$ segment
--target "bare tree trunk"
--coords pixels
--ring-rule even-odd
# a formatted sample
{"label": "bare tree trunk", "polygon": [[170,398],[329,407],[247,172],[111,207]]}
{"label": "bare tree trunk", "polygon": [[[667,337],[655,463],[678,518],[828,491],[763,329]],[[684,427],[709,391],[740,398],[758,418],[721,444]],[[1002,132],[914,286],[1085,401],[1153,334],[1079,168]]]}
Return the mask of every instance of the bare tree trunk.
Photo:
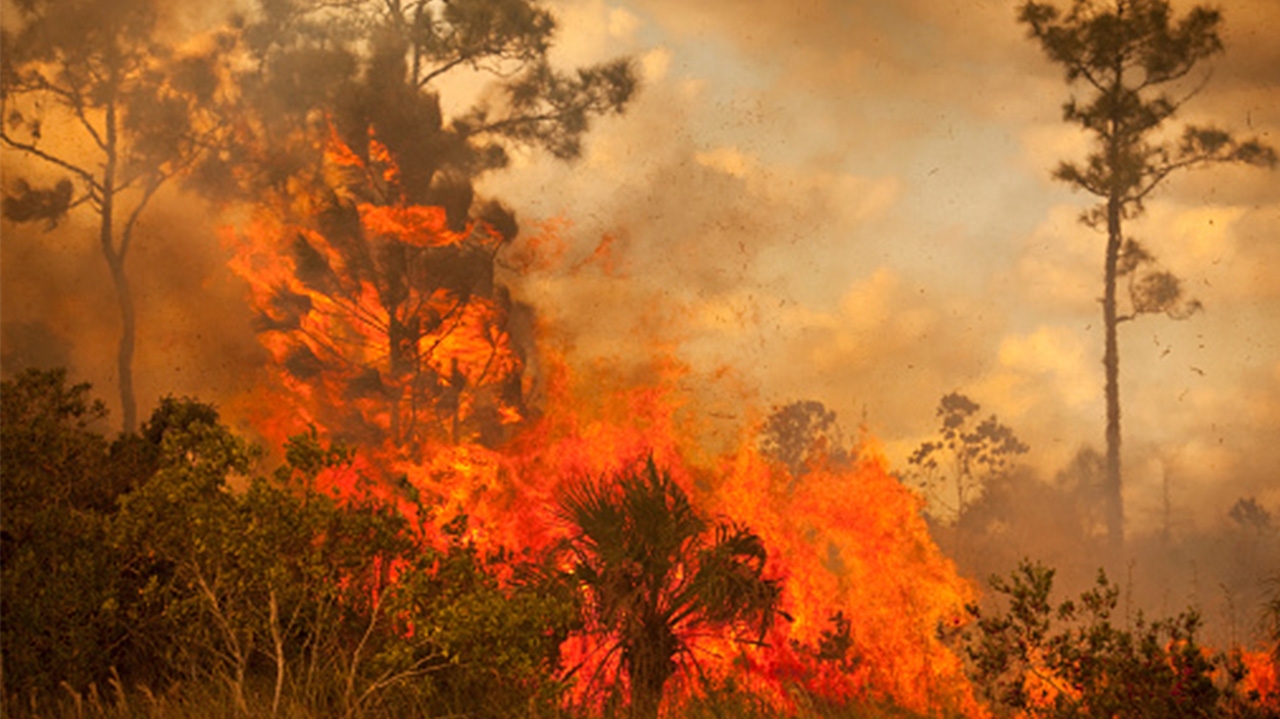
{"label": "bare tree trunk", "polygon": [[286,665],[286,660],[284,650],[284,640],[281,630],[279,618],[278,602],[276,593],[273,588],[269,594],[269,615],[270,627],[273,643],[275,666],[275,682],[272,701],[271,715],[273,719],[278,716],[284,684]]}
{"label": "bare tree trunk", "polygon": [[115,202],[117,194],[116,179],[119,150],[117,130],[118,120],[116,104],[111,100],[106,107],[104,152],[106,157],[102,172],[100,227],[100,246],[109,267],[121,312],[122,325],[117,357],[118,384],[122,411],[122,432],[131,433],[137,428],[137,412],[132,373],[136,328],[136,319],[131,290],[124,269],[127,246],[117,244],[115,234]]}
{"label": "bare tree trunk", "polygon": [[131,290],[125,273],[123,256],[107,256],[120,310],[122,323],[117,356],[118,381],[122,413],[122,432],[129,433],[137,429],[137,410],[135,393],[133,383],[133,361],[135,349],[136,325],[136,315]]}
{"label": "bare tree trunk", "polygon": [[661,671],[656,667],[646,667],[644,661],[632,664],[630,680],[630,719],[657,719],[662,697],[662,685],[666,682],[661,679]]}
{"label": "bare tree trunk", "polygon": [[1114,190],[1107,206],[1108,237],[1107,241],[1104,278],[1105,290],[1103,301],[1105,336],[1104,364],[1105,375],[1106,429],[1106,453],[1104,489],[1105,517],[1109,542],[1113,551],[1118,551],[1123,545],[1124,538],[1120,448],[1121,442],[1119,385],[1118,323],[1116,288],[1118,276],[1118,261],[1122,242],[1121,219],[1121,199]]}
{"label": "bare tree trunk", "polygon": [[407,322],[399,317],[397,307],[389,307],[390,323],[388,329],[388,345],[390,378],[394,395],[391,409],[390,428],[393,444],[399,448],[406,447],[411,441],[414,424],[415,400],[414,376],[418,366],[416,354],[417,350],[418,332],[413,322]]}
{"label": "bare tree trunk", "polygon": [[632,636],[625,654],[630,686],[630,719],[657,719],[666,682],[675,672],[674,655],[677,641],[662,617],[650,616],[641,622],[638,633]]}

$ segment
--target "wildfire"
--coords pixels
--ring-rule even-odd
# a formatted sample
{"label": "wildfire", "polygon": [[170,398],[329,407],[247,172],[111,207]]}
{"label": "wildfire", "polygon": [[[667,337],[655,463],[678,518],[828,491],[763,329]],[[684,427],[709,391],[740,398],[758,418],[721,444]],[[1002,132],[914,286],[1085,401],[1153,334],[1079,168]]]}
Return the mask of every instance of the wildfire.
{"label": "wildfire", "polygon": [[[264,206],[242,231],[225,233],[236,254],[231,268],[248,282],[275,383],[259,400],[272,408],[259,427],[274,442],[311,424],[329,436],[349,439],[366,453],[357,473],[403,480],[436,511],[440,524],[463,513],[476,545],[537,551],[566,536],[550,509],[563,481],[607,476],[649,458],[665,468],[709,517],[723,517],[752,527],[765,541],[772,571],[784,580],[784,620],[760,643],[708,638],[695,643],[698,665],[709,674],[747,671],[759,690],[786,705],[799,693],[833,702],[873,696],[920,712],[941,707],[980,715],[956,657],[939,639],[940,628],[957,625],[973,592],[929,538],[918,497],[896,480],[873,441],[864,443],[852,465],[816,467],[798,482],[755,450],[754,427],[743,427],[738,448],[716,457],[698,445],[697,411],[676,388],[689,369],[657,352],[643,382],[629,382],[605,367],[573,369],[565,356],[541,349],[538,412],[527,407],[526,361],[533,349],[520,343],[516,306],[492,274],[495,256],[509,238],[482,219],[453,224],[442,209],[416,205],[400,191],[397,163],[374,136],[358,153],[334,134],[330,139],[323,186]],[[585,661],[592,649],[579,643],[565,652]],[[330,483],[340,490],[352,481],[349,476]]]}
{"label": "wildfire", "polygon": [[1280,713],[1280,658],[1277,654],[1263,651],[1241,651],[1238,656],[1243,668],[1247,670],[1240,692],[1243,696],[1266,710]]}
{"label": "wildfire", "polygon": [[740,518],[760,532],[784,569],[791,624],[778,628],[770,643],[775,648],[760,667],[776,681],[798,678],[822,696],[844,698],[876,695],[922,713],[942,706],[977,714],[959,659],[941,642],[939,630],[960,625],[964,605],[974,598],[971,588],[957,577],[954,567],[932,542],[920,513],[920,499],[889,473],[886,460],[872,441],[859,447],[860,456],[852,468],[818,467],[798,482],[784,482],[754,453],[740,451],[731,461],[712,497],[720,512]]}
{"label": "wildfire", "polygon": [[225,241],[236,250],[231,269],[249,282],[261,339],[273,358],[276,378],[298,419],[364,444],[389,444],[414,451],[430,440],[494,444],[523,417],[523,351],[511,338],[513,307],[505,289],[493,282],[493,259],[507,237],[486,220],[472,219],[455,228],[442,208],[414,205],[399,186],[399,171],[387,148],[371,136],[363,160],[333,133],[326,156],[326,182],[312,193],[264,204],[243,233],[225,232]]}

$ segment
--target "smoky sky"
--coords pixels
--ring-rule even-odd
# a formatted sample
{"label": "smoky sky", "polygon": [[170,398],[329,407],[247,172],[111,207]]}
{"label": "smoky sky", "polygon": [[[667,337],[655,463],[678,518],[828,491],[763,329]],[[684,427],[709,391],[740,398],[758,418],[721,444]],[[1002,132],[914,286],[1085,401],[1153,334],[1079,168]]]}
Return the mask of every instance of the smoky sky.
{"label": "smoky sky", "polygon": [[[624,50],[638,56],[647,84],[630,114],[600,125],[582,162],[568,168],[530,158],[489,186],[535,214],[565,216],[573,246],[585,254],[603,234],[618,234],[624,277],[548,278],[531,285],[582,346],[608,355],[638,329],[676,344],[696,367],[735,367],[763,404],[818,397],[854,425],[863,418],[899,464],[932,428],[932,410],[943,393],[961,390],[1013,427],[1034,447],[1027,461],[1048,477],[1083,445],[1102,444],[1101,240],[1076,220],[1091,201],[1050,179],[1054,165],[1087,152],[1087,140],[1060,119],[1070,90],[1016,23],[1016,3],[1004,1],[681,3],[656,0],[614,3],[562,2],[564,58],[576,62]],[[1280,435],[1280,278],[1276,271],[1280,200],[1275,174],[1236,166],[1187,173],[1167,183],[1132,228],[1206,307],[1186,322],[1146,316],[1121,328],[1121,359],[1129,524],[1138,531],[1158,524],[1157,497],[1167,478],[1192,523],[1215,524],[1240,495],[1280,508],[1280,485],[1270,467],[1280,458],[1268,438]],[[1177,121],[1222,126],[1275,144],[1280,136],[1280,51],[1267,38],[1280,24],[1280,5],[1241,0],[1223,4],[1225,53],[1214,59]]]}

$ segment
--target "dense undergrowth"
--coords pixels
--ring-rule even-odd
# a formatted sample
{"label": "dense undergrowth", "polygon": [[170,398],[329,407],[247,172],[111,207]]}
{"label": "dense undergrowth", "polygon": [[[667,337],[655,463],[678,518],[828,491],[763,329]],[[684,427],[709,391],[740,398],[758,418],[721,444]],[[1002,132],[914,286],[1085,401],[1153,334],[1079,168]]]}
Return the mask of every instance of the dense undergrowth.
{"label": "dense undergrowth", "polygon": [[[640,671],[637,656],[671,637],[591,612],[627,612],[627,600],[601,598],[630,576],[599,554],[591,566],[569,567],[565,545],[535,551],[479,548],[463,513],[450,516],[411,487],[375,481],[356,470],[349,450],[322,441],[314,431],[289,440],[278,467],[265,473],[263,454],[221,424],[215,408],[192,400],[164,399],[140,433],[109,441],[94,430],[104,411],[84,385],[69,385],[62,371],[28,371],[3,385],[3,502],[0,507],[3,566],[0,624],[5,717],[239,717],[551,717],[568,719],[636,716],[637,694],[626,692],[627,674]],[[979,612],[967,626],[943,632],[967,661],[975,687],[994,716],[1126,716],[1267,717],[1280,711],[1275,654],[1214,653],[1196,643],[1196,614],[1126,624],[1113,616],[1119,591],[1104,578],[1078,601],[1050,602],[1053,571],[1029,563],[992,587],[1004,603]],[[686,676],[661,704],[663,717],[905,717],[917,715],[867,696],[835,701],[796,685],[763,687],[750,673]],[[764,550],[744,526],[720,526],[726,544],[692,541],[707,526],[691,514],[680,547],[697,547],[701,558],[686,558],[686,575],[713,570],[688,606],[728,622],[735,613],[715,606],[716,596],[772,613],[779,585],[760,574]],[[584,680],[581,657],[565,656],[565,640],[590,626],[612,630],[623,658],[613,676]],[[617,477],[619,486],[657,490],[656,517],[685,504],[650,466],[651,483]],[[599,486],[587,494],[607,513],[652,500]],[[856,616],[835,624],[847,633]],[[430,542],[428,526],[443,528]]]}

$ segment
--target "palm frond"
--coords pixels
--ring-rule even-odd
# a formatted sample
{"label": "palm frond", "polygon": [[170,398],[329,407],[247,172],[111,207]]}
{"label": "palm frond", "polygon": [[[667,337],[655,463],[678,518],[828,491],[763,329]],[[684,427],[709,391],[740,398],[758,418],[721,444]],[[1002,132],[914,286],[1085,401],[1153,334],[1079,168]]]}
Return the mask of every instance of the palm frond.
{"label": "palm frond", "polygon": [[612,650],[604,656],[617,656],[632,685],[632,701],[652,702],[654,692],[677,670],[677,656],[690,655],[692,638],[714,631],[754,629],[762,636],[779,613],[781,580],[765,577],[767,554],[763,540],[748,528],[728,521],[713,525],[700,516],[687,494],[667,472],[660,471],[651,458],[643,465],[607,478],[579,480],[566,486],[559,497],[558,516],[576,532],[570,541],[574,577],[586,596],[584,625],[592,628]]}

